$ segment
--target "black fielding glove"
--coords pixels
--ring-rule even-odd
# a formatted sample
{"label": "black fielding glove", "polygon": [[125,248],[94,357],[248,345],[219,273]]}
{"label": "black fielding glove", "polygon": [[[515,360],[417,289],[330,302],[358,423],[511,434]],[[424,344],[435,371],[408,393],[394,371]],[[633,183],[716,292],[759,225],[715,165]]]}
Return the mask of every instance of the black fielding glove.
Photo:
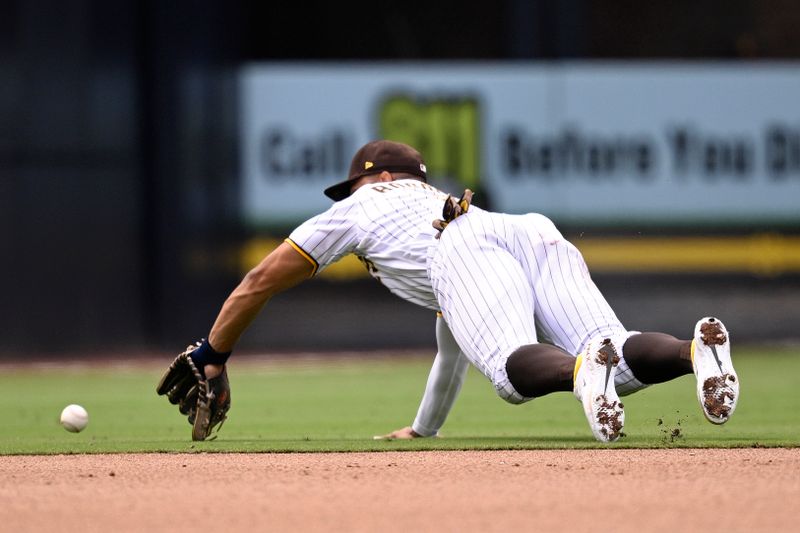
{"label": "black fielding glove", "polygon": [[225,365],[219,376],[207,380],[203,369],[206,364],[225,364],[230,352],[221,354],[217,352],[205,341],[188,346],[186,350],[176,357],[161,379],[156,390],[159,395],[166,395],[171,404],[178,405],[180,413],[186,415],[192,427],[192,440],[201,441],[207,439],[216,426],[218,431],[227,417],[227,413],[230,408],[230,386]]}
{"label": "black fielding glove", "polygon": [[464,214],[468,211],[472,199],[473,193],[470,189],[466,189],[460,199],[456,200],[453,196],[449,195],[445,201],[442,214],[442,219],[438,219],[433,222],[433,227],[439,231],[437,238],[439,238],[446,227],[451,221]]}

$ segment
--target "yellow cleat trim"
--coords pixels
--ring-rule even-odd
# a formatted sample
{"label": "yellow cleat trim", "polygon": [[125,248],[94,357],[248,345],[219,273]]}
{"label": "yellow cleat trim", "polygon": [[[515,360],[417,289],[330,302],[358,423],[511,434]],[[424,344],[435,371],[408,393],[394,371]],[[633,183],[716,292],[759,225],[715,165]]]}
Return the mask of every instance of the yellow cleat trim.
{"label": "yellow cleat trim", "polygon": [[690,356],[691,360],[694,366],[695,349],[695,345],[696,341],[694,338],[691,343]]}
{"label": "yellow cleat trim", "polygon": [[583,361],[583,357],[581,353],[576,359],[576,361],[573,374],[573,385],[575,385],[578,373]]}

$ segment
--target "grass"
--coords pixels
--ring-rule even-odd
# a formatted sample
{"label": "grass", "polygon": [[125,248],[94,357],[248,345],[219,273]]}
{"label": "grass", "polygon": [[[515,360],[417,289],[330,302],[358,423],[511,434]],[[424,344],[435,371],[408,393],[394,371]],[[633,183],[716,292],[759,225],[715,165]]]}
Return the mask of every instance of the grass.
{"label": "grass", "polygon": [[[444,438],[407,441],[373,441],[372,436],[411,424],[426,380],[430,362],[420,358],[344,360],[298,364],[233,362],[230,371],[233,407],[217,439],[196,444],[190,440],[190,426],[174,407],[153,391],[162,370],[151,366],[101,367],[82,365],[66,367],[7,367],[0,375],[0,386],[7,406],[5,431],[0,436],[0,454],[112,453],[123,452],[290,452],[416,450],[439,449],[489,449],[715,447],[800,447],[800,399],[794,379],[800,375],[800,350],[740,348],[734,355],[743,390],[735,416],[724,427],[706,423],[695,399],[693,376],[687,376],[626,397],[626,436],[610,445],[594,442],[577,401],[568,393],[556,393],[521,406],[510,406],[495,396],[488,381],[471,368],[460,397],[442,431]],[[67,433],[57,422],[61,409],[70,403],[82,404],[90,414],[90,425],[80,434]]]}

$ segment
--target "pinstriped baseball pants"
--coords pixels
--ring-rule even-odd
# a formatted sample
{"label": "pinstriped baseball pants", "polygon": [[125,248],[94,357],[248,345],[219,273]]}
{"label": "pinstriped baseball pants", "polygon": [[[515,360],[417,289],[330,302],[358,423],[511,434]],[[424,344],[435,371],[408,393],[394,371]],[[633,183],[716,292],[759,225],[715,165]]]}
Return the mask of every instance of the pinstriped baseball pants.
{"label": "pinstriped baseball pants", "polygon": [[[429,276],[443,315],[461,349],[473,364],[492,381],[498,394],[513,404],[528,400],[514,390],[508,380],[505,367],[508,357],[521,346],[542,341],[555,345],[576,356],[589,341],[596,337],[611,337],[621,346],[632,333],[626,330],[592,280],[582,256],[575,246],[566,240],[547,217],[537,214],[515,215],[476,211],[460,217],[447,226],[429,260]],[[618,394],[626,394],[644,387],[630,372],[623,355],[616,377]]]}

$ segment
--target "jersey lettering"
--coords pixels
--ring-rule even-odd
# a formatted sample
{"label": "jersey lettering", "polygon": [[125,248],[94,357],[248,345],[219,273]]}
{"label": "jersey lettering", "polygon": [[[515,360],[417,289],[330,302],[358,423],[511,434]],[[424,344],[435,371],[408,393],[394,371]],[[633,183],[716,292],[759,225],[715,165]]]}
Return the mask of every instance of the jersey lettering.
{"label": "jersey lettering", "polygon": [[403,188],[420,188],[435,192],[442,192],[434,187],[424,182],[413,180],[401,180],[403,181],[392,182],[388,182],[384,184],[373,186],[372,188],[375,192],[384,193]]}

